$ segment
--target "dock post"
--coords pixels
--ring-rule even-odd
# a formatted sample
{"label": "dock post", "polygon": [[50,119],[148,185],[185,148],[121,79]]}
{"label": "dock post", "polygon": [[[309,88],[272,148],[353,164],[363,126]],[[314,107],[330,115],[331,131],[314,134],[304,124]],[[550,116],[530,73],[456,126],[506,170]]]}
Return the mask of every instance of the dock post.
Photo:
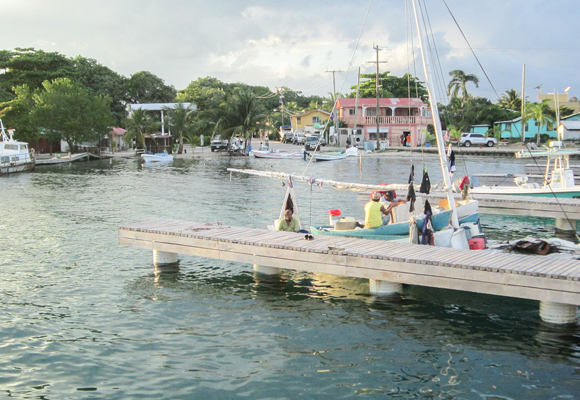
{"label": "dock post", "polygon": [[175,263],[179,260],[178,255],[177,253],[168,252],[156,250],[153,250],[153,261],[154,265],[168,264]]}
{"label": "dock post", "polygon": [[556,218],[555,222],[555,226],[557,231],[571,232],[576,233],[576,220],[564,218]]}
{"label": "dock post", "polygon": [[576,323],[578,320],[578,307],[575,305],[566,304],[551,302],[544,301],[540,301],[540,316],[542,320],[549,323],[558,324],[563,324]]}
{"label": "dock post", "polygon": [[371,294],[378,295],[390,294],[394,293],[398,293],[402,292],[402,285],[401,283],[379,280],[369,279],[369,290]]}
{"label": "dock post", "polygon": [[281,269],[279,268],[266,266],[262,266],[255,264],[253,264],[253,270],[256,272],[267,275],[280,275],[281,271]]}

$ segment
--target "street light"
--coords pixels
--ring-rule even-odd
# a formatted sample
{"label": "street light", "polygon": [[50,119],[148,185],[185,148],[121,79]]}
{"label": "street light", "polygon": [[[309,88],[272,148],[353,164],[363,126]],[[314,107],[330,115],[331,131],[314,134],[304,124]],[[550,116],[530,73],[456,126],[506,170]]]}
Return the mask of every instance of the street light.
{"label": "street light", "polygon": [[[559,96],[558,92],[554,90],[555,97],[556,113],[556,125],[557,135],[558,141],[563,141],[563,135],[560,134],[559,126],[560,124],[560,113]],[[567,94],[571,87],[569,85],[568,87],[564,89],[564,93],[566,93]]]}

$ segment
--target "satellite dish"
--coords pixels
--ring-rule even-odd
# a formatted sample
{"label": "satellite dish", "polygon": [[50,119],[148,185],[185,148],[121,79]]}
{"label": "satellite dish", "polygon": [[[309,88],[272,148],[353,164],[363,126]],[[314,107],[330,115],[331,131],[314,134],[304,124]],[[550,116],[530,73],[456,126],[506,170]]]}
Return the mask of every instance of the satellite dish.
{"label": "satellite dish", "polygon": [[564,92],[568,92],[569,91],[571,87],[567,87],[564,91]]}

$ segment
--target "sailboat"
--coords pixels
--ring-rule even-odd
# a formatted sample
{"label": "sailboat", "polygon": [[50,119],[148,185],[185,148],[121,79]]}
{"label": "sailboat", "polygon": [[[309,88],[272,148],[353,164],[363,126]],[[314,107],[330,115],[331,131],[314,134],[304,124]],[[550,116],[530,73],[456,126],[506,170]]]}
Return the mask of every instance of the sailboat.
{"label": "sailboat", "polygon": [[[453,247],[468,249],[469,247],[466,230],[461,227],[458,216],[458,207],[455,202],[449,168],[449,164],[445,150],[445,143],[443,139],[442,129],[433,85],[428,60],[424,50],[423,41],[423,32],[419,22],[417,0],[413,0],[413,6],[415,14],[415,20],[418,28],[421,53],[428,91],[435,129],[439,158],[444,180],[444,189],[447,199],[448,209],[442,213],[442,229],[450,224],[452,228],[446,229],[449,234],[449,239],[445,245]],[[383,185],[361,184],[342,182],[320,179],[315,179],[311,177],[292,175],[268,171],[243,170],[228,168],[229,173],[238,172],[281,179],[290,178],[296,181],[306,181],[310,184],[319,183],[324,183],[338,189],[363,190],[374,190],[381,191],[397,189],[407,189],[408,185]],[[384,227],[358,230],[363,238],[368,234],[375,233],[376,238],[389,240],[395,230],[394,225],[390,231],[388,226]],[[320,230],[314,227],[310,229],[313,234],[341,235],[336,229]],[[474,216],[478,219],[477,208],[477,200],[467,201],[463,206],[475,210]],[[400,236],[409,233],[410,220],[402,221],[405,230],[393,235]],[[417,225],[421,224],[421,218],[417,218]],[[357,229],[351,229],[352,233]]]}
{"label": "sailboat", "polygon": [[550,142],[550,146],[547,150],[537,151],[521,151],[515,154],[517,158],[526,158],[547,157],[547,162],[544,175],[543,183],[529,182],[525,176],[515,178],[516,186],[483,186],[475,187],[470,191],[474,194],[517,195],[543,197],[552,196],[563,198],[580,198],[580,185],[575,185],[575,179],[574,172],[570,164],[570,156],[578,154],[579,150],[573,150],[561,149],[562,142],[558,141]]}

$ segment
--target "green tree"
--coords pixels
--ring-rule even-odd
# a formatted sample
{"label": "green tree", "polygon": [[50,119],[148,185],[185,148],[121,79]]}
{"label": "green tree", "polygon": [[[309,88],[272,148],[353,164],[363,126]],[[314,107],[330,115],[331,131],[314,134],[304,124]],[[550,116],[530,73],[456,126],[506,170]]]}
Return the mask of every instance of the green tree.
{"label": "green tree", "polygon": [[177,92],[173,86],[166,85],[162,79],[147,71],[142,71],[134,74],[130,77],[127,83],[127,93],[128,99],[132,104],[149,103],[164,103],[173,102],[177,96]]}
{"label": "green tree", "polygon": [[72,80],[78,82],[88,89],[92,95],[107,95],[112,98],[111,111],[118,127],[127,115],[126,108],[126,104],[128,100],[128,93],[127,89],[128,83],[127,79],[107,67],[99,64],[96,60],[79,56],[70,61],[72,70],[68,76]]}
{"label": "green tree", "polygon": [[554,123],[554,119],[553,115],[554,111],[550,108],[548,104],[549,100],[545,98],[542,102],[536,103],[526,103],[525,109],[525,113],[522,119],[522,126],[525,126],[526,123],[531,120],[534,119],[538,128],[537,137],[537,145],[540,146],[540,131],[541,127],[545,125],[548,127]]}
{"label": "green tree", "polygon": [[518,112],[522,110],[521,109],[522,101],[520,93],[513,89],[506,91],[506,93],[502,94],[499,100],[499,104],[502,108]]}
{"label": "green tree", "polygon": [[16,128],[15,139],[21,140],[30,143],[38,142],[39,136],[39,131],[38,126],[34,124],[30,116],[32,110],[35,104],[33,97],[33,93],[27,85],[24,85],[13,88],[16,96],[13,100],[0,104],[0,116],[3,120],[4,126]]}
{"label": "green tree", "polygon": [[[407,73],[400,77],[389,75],[389,71],[379,74],[379,98],[420,98],[424,100],[427,98],[427,91],[423,83],[416,78]],[[361,74],[361,78],[366,79],[366,81],[361,82],[359,90],[359,98],[376,98],[376,74]],[[356,98],[356,85],[351,87],[352,92],[345,97]]]}
{"label": "green tree", "polygon": [[153,132],[157,128],[157,124],[143,109],[139,108],[134,110],[130,116],[126,121],[126,127],[127,131],[124,135],[124,139],[127,145],[131,146],[134,139],[137,146],[142,149],[146,149],[145,140],[145,135]]}
{"label": "green tree", "polygon": [[52,141],[66,141],[72,153],[76,144],[86,141],[96,141],[109,134],[111,125],[113,121],[110,112],[111,99],[107,96],[91,96],[87,89],[67,78],[58,78],[51,82],[47,81],[43,83],[44,90],[33,94],[35,105],[31,113],[31,117],[34,123],[44,131]]}
{"label": "green tree", "polygon": [[171,134],[175,137],[177,142],[179,143],[178,154],[182,154],[183,150],[183,141],[185,137],[190,137],[193,133],[193,117],[196,112],[188,108],[180,101],[173,109],[168,109],[167,114],[171,129]]}
{"label": "green tree", "polygon": [[32,48],[17,48],[14,50],[4,50],[0,51],[0,70],[5,71],[0,76],[0,86],[5,92],[9,92],[14,95],[13,88],[27,84],[31,91],[42,87],[44,81],[51,81],[57,78],[66,77],[70,75],[72,69],[71,60],[65,56],[55,52],[46,52]]}
{"label": "green tree", "polygon": [[261,130],[271,129],[265,122],[267,117],[265,111],[258,98],[252,91],[240,89],[236,91],[232,98],[222,110],[221,116],[216,125],[216,132],[219,132],[222,137],[230,138],[234,136],[238,136],[245,139],[245,148],[249,147],[253,135]]}
{"label": "green tree", "polygon": [[465,74],[465,72],[461,70],[452,70],[449,74],[452,78],[448,85],[448,95],[451,95],[453,97],[458,97],[459,92],[461,92],[462,105],[464,105],[468,102],[470,97],[468,91],[467,93],[466,84],[470,82],[474,83],[477,88],[480,80],[476,75],[472,74]]}

